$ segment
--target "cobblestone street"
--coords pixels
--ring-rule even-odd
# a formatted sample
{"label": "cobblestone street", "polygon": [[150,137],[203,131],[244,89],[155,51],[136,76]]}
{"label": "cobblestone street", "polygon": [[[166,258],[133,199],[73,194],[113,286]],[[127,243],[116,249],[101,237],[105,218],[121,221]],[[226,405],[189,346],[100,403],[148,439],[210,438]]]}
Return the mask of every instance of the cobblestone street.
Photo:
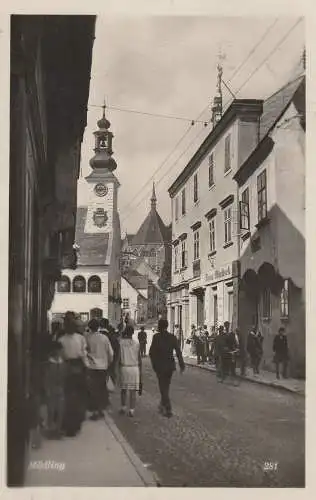
{"label": "cobblestone street", "polygon": [[[137,411],[134,419],[118,415],[119,403],[119,392],[112,395],[113,408],[111,414],[121,432],[146,466],[157,474],[161,486],[248,487],[304,487],[304,407],[305,401],[303,397],[247,382],[242,382],[238,388],[229,383],[218,384],[215,375],[206,371],[188,367],[183,376],[178,372],[174,375],[171,391],[174,414],[173,419],[167,419],[157,413],[159,399],[157,383],[147,358],[144,363],[144,386],[143,395],[138,398]],[[265,470],[266,463],[272,463],[275,470]]]}

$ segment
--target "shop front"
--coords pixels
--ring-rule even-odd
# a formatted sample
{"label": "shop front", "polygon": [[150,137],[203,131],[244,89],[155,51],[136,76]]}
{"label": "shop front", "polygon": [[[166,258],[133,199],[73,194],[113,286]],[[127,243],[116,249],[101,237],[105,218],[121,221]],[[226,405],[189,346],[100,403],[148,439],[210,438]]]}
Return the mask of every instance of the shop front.
{"label": "shop front", "polygon": [[210,331],[217,331],[218,327],[228,321],[232,329],[237,328],[238,316],[238,267],[237,262],[233,262],[205,274],[204,278],[205,292],[205,317],[206,323]]}

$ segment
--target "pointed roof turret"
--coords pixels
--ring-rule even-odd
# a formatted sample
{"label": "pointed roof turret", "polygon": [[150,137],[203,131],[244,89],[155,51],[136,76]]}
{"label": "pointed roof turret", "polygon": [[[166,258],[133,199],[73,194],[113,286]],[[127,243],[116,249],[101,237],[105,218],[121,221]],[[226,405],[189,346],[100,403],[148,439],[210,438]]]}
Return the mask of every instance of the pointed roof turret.
{"label": "pointed roof turret", "polygon": [[148,214],[132,241],[131,245],[142,245],[159,243],[160,244],[164,244],[169,238],[169,234],[168,230],[157,211],[156,206],[157,200],[155,190],[155,185],[153,182],[153,187],[151,199],[151,209]]}
{"label": "pointed roof turret", "polygon": [[153,181],[153,186],[151,200],[151,208],[155,210],[156,210],[156,206],[157,200],[155,190],[155,184]]}

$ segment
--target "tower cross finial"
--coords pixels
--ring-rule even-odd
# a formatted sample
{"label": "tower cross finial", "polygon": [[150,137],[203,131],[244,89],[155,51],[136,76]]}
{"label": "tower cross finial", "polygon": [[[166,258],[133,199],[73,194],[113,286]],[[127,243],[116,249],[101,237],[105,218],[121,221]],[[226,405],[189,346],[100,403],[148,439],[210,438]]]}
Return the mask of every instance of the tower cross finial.
{"label": "tower cross finial", "polygon": [[105,118],[105,114],[106,104],[105,98],[104,96],[102,108],[103,110],[103,118]]}
{"label": "tower cross finial", "polygon": [[223,52],[221,47],[220,47],[218,55],[217,72],[218,72],[217,79],[217,89],[220,96],[222,96],[222,83],[223,67],[222,63],[226,58],[226,54]]}

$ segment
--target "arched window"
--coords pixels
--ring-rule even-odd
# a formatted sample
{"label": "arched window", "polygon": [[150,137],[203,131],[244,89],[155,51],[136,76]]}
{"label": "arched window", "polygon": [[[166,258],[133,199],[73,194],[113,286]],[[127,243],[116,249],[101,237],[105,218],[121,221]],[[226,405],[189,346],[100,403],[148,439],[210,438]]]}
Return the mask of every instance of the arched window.
{"label": "arched window", "polygon": [[88,281],[88,292],[91,293],[101,293],[101,281],[99,277],[97,276],[91,276]]}
{"label": "arched window", "polygon": [[73,292],[78,293],[85,293],[86,291],[86,282],[84,277],[82,276],[76,276],[73,280],[72,289],[73,287]]}
{"label": "arched window", "polygon": [[152,257],[156,257],[156,249],[154,248],[153,247],[150,251],[150,256]]}
{"label": "arched window", "polygon": [[57,292],[62,293],[70,293],[70,280],[67,276],[63,275],[59,281],[57,283]]}
{"label": "arched window", "polygon": [[93,318],[97,319],[101,319],[103,316],[103,312],[102,310],[98,308],[95,308],[90,310],[90,318],[93,319]]}

